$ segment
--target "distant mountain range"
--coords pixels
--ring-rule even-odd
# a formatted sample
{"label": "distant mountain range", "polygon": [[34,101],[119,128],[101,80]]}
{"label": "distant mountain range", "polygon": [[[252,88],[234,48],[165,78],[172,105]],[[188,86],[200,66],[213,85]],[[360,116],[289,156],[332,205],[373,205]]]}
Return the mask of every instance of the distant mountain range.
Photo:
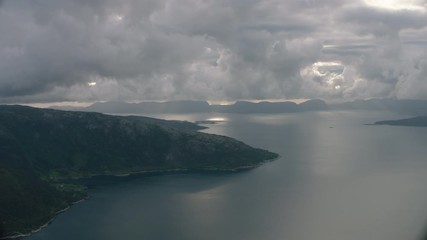
{"label": "distant mountain range", "polygon": [[42,109],[20,106],[0,106],[0,238],[28,233],[46,223],[59,211],[86,196],[85,187],[79,183],[71,183],[69,179],[77,179],[101,175],[122,175],[141,172],[159,172],[193,170],[208,171],[233,171],[257,166],[265,161],[276,158],[277,154],[264,150],[254,148],[232,138],[197,132],[200,127],[189,122],[169,121],[133,116],[113,116],[96,113]]}
{"label": "distant mountain range", "polygon": [[208,112],[210,107],[209,102],[201,101],[175,101],[173,102],[144,102],[138,103],[116,102],[97,102],[81,110],[98,112],[113,113],[185,113]]}
{"label": "distant mountain range", "polygon": [[269,102],[265,101],[256,103],[247,101],[238,101],[230,105],[210,105],[205,101],[184,101],[162,102],[144,102],[138,103],[116,102],[97,102],[87,107],[53,107],[51,108],[66,110],[99,112],[117,114],[137,114],[160,113],[204,113],[208,112],[229,113],[239,113],[243,114],[260,113],[270,114],[279,113],[290,113],[312,111],[339,110],[374,110],[389,111],[407,115],[427,115],[427,100],[415,100],[405,99],[401,100],[395,99],[381,99],[359,100],[349,102],[334,104],[327,104],[322,100],[314,99],[298,104],[289,101],[277,102]]}
{"label": "distant mountain range", "polygon": [[330,105],[331,108],[337,110],[382,110],[399,113],[399,114],[412,115],[416,116],[421,115],[427,115],[427,100],[422,100],[400,99],[372,99],[368,100],[359,100],[337,104]]}
{"label": "distant mountain range", "polygon": [[87,107],[78,108],[68,107],[51,107],[56,109],[86,111],[108,113],[113,113],[118,114],[123,113],[199,113],[208,112],[231,113],[279,113],[300,112],[307,111],[328,110],[329,108],[325,102],[321,100],[310,100],[300,104],[292,102],[262,102],[256,103],[244,101],[239,101],[230,105],[209,105],[209,103],[205,101],[184,101],[162,102],[151,102],[131,103],[114,101],[112,102],[97,102]]}
{"label": "distant mountain range", "polygon": [[214,105],[210,106],[210,111],[214,112],[227,113],[290,113],[294,112],[315,111],[328,110],[329,108],[325,102],[321,100],[309,100],[299,104],[292,102],[262,102],[256,103],[244,101],[239,101],[231,105]]}

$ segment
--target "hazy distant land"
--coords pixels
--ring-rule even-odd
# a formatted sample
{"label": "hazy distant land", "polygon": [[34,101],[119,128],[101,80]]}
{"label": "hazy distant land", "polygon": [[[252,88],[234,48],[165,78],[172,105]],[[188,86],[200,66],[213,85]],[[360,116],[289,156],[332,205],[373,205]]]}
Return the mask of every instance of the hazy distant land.
{"label": "hazy distant land", "polygon": [[240,169],[253,168],[266,161],[276,158],[277,154],[265,150],[254,148],[232,138],[197,132],[201,127],[188,122],[168,121],[142,117],[111,116],[98,113],[76,112],[42,109],[20,106],[0,106],[0,193],[0,236],[13,236],[30,233],[47,222],[60,211],[74,202],[86,197],[85,187],[75,182],[71,184],[68,180],[101,175],[126,175],[130,173],[196,170],[213,171],[235,171]]}
{"label": "hazy distant land", "polygon": [[405,126],[423,127],[427,127],[427,116],[420,116],[416,117],[398,120],[393,120],[379,121],[375,122],[375,125],[386,125]]}
{"label": "hazy distant land", "polygon": [[348,102],[327,104],[324,100],[315,99],[309,100],[298,104],[290,101],[274,102],[264,101],[260,102],[238,101],[229,105],[211,105],[206,101],[181,101],[159,102],[149,102],[131,103],[119,101],[101,102],[96,102],[87,107],[53,106],[51,108],[57,109],[79,111],[86,111],[119,114],[124,114],[171,113],[185,114],[190,113],[205,113],[209,112],[226,113],[237,113],[244,114],[259,113],[270,114],[303,112],[312,111],[343,110],[360,110],[387,111],[416,116],[427,115],[427,100],[399,99],[387,99],[380,99],[358,100]]}
{"label": "hazy distant land", "polygon": [[408,115],[417,116],[427,115],[427,100],[407,99],[397,99],[386,98],[382,99],[356,100],[354,101],[335,104],[330,104],[330,107],[335,110],[370,110],[377,111],[377,110],[394,112],[396,113]]}
{"label": "hazy distant land", "polygon": [[330,110],[328,106],[324,101],[316,99],[317,100],[311,100],[298,104],[290,101],[276,102],[271,102],[265,101],[257,103],[245,101],[238,101],[233,104],[227,105],[211,105],[206,101],[181,101],[159,102],[151,102],[129,103],[120,101],[106,102],[97,102],[87,107],[58,107],[53,106],[54,109],[71,110],[86,111],[108,113],[185,113],[202,113],[207,112],[230,113],[286,113],[310,111]]}

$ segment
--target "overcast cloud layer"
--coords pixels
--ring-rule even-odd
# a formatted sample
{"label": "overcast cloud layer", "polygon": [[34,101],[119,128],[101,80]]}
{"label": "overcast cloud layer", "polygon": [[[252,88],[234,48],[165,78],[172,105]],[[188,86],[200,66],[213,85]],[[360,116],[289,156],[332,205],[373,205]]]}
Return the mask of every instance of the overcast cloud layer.
{"label": "overcast cloud layer", "polygon": [[0,0],[0,102],[38,102],[124,100],[130,101],[153,100],[218,100],[292,98],[322,98],[328,100],[346,100],[376,97],[389,97],[427,99],[427,0],[389,0],[385,1],[369,0],[239,0],[89,0]]}

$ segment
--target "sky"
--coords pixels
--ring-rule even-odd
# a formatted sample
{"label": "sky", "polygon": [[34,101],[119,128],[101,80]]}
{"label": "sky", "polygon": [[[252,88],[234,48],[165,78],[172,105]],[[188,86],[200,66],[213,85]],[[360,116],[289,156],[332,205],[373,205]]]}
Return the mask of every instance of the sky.
{"label": "sky", "polygon": [[0,0],[0,103],[40,103],[63,102],[197,100],[230,101],[244,99],[305,99],[318,98],[333,101],[344,101],[372,98],[427,99],[427,0],[202,0]]}

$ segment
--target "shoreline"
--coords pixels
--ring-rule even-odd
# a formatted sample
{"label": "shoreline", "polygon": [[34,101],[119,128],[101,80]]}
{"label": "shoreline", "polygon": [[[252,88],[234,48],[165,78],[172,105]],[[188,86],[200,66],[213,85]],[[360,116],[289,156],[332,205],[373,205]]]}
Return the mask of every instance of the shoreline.
{"label": "shoreline", "polygon": [[0,240],[9,239],[18,239],[31,236],[32,235],[36,233],[49,226],[55,219],[58,215],[69,210],[72,206],[84,201],[89,197],[87,195],[86,197],[71,203],[66,207],[57,211],[53,216],[52,218],[51,218],[45,223],[39,227],[27,233],[17,233],[14,235],[2,237],[0,237]]}
{"label": "shoreline", "polygon": [[95,174],[87,176],[84,176],[76,178],[62,179],[66,181],[73,180],[73,181],[86,180],[99,177],[115,177],[122,178],[147,174],[148,175],[152,174],[156,175],[160,175],[172,173],[174,174],[177,173],[201,172],[206,173],[229,173],[236,172],[253,169],[258,167],[266,163],[274,161],[280,158],[282,156],[278,155],[271,159],[265,160],[253,165],[249,165],[232,168],[218,168],[212,167],[196,169],[186,168],[159,169],[132,171],[124,173],[107,173]]}
{"label": "shoreline", "polygon": [[[233,173],[241,171],[250,170],[258,167],[269,162],[275,161],[280,158],[280,155],[275,156],[277,157],[271,159],[265,160],[254,165],[249,165],[228,169],[215,168],[193,169],[184,168],[148,170],[134,171],[126,173],[114,174],[98,174],[90,176],[74,179],[72,180],[81,180],[90,179],[98,177],[113,177],[124,178],[128,177],[141,175],[142,178],[146,174],[156,174],[160,175],[173,173],[173,174],[197,172],[212,173]],[[58,215],[70,209],[74,205],[86,200],[90,197],[86,195],[86,197],[71,203],[66,207],[57,211],[51,219],[44,224],[37,228],[27,233],[16,233],[15,235],[0,237],[0,240],[11,239],[18,239],[31,236],[36,233],[49,226],[55,219]]]}

